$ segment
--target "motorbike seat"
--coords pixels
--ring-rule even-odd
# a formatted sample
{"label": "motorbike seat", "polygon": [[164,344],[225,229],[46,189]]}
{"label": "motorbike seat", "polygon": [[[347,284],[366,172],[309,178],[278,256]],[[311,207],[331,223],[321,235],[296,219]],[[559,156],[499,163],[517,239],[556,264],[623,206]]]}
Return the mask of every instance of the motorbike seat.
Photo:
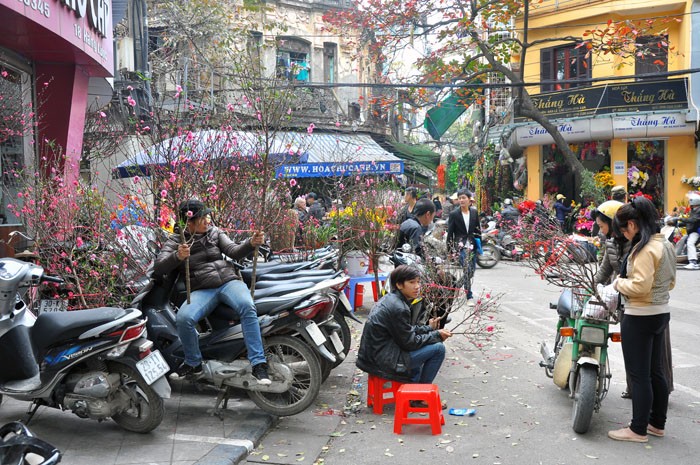
{"label": "motorbike seat", "polygon": [[[267,263],[261,263],[257,265],[256,272],[256,276],[260,276],[265,274],[276,273],[293,272],[296,270],[301,270],[308,262],[289,263],[269,262]],[[252,267],[247,267],[240,271],[252,276]]]}
{"label": "motorbike seat", "polygon": [[291,293],[302,289],[314,286],[314,282],[305,281],[303,282],[282,283],[274,282],[273,286],[258,289],[257,286],[254,295],[254,299],[257,300],[265,297],[278,296]]}
{"label": "motorbike seat", "polygon": [[282,280],[268,280],[266,276],[261,277],[261,281],[256,281],[255,289],[265,289],[282,285],[296,284],[298,286],[296,290],[303,289],[302,285],[308,283],[314,284],[337,277],[340,273],[334,273],[323,276],[290,278]]}
{"label": "motorbike seat", "polygon": [[305,295],[296,296],[276,296],[266,297],[256,300],[255,304],[259,315],[265,315],[273,313],[278,313],[290,309],[309,296]]}
{"label": "motorbike seat", "polygon": [[[318,270],[303,270],[283,272],[277,273],[272,271],[268,272],[264,271],[256,273],[256,277],[260,277],[264,276],[266,280],[285,280],[290,278],[305,277],[326,276],[330,273],[334,273],[334,270],[320,269]],[[250,283],[252,276],[252,269],[241,270],[241,276],[245,282]]]}
{"label": "motorbike seat", "polygon": [[31,330],[33,343],[36,349],[44,349],[65,340],[77,338],[86,331],[99,325],[112,322],[127,314],[127,310],[116,307],[100,307],[100,308],[62,312],[41,313]]}

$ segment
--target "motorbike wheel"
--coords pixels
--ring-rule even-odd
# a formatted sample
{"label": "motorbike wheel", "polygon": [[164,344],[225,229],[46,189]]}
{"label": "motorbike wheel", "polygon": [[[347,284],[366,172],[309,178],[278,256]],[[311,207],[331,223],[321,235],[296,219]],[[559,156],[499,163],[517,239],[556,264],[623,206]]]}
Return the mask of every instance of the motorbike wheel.
{"label": "motorbike wheel", "polygon": [[265,353],[269,362],[286,364],[291,368],[293,375],[292,385],[288,391],[283,393],[274,393],[258,391],[249,391],[249,396],[258,407],[267,412],[277,416],[288,416],[298,414],[312,405],[318,395],[322,382],[321,364],[313,350],[305,343],[291,336],[275,336],[266,339]]}
{"label": "motorbike wheel", "polygon": [[129,409],[113,416],[112,418],[119,426],[128,431],[140,433],[146,433],[151,431],[158,427],[162,421],[164,416],[164,407],[162,398],[148,385],[138,373],[131,368],[127,366],[119,364],[112,364],[112,371],[120,375],[122,385],[120,389],[124,389],[132,400],[131,405]]}
{"label": "motorbike wheel", "polygon": [[574,403],[572,415],[573,425],[573,429],[576,433],[583,434],[588,431],[594,410],[597,388],[597,372],[596,367],[585,365],[579,368],[578,377],[574,394]]}
{"label": "motorbike wheel", "polygon": [[[343,345],[343,352],[346,357],[350,351],[351,345],[351,331],[348,323],[346,319],[341,313],[335,312],[334,317],[335,322],[341,327],[340,331],[339,336]],[[333,364],[333,369],[339,365],[344,361],[339,359]]]}
{"label": "motorbike wheel", "polygon": [[493,268],[501,259],[501,254],[495,246],[488,244],[484,244],[482,247],[483,255],[477,255],[477,263],[481,268],[488,269]]}

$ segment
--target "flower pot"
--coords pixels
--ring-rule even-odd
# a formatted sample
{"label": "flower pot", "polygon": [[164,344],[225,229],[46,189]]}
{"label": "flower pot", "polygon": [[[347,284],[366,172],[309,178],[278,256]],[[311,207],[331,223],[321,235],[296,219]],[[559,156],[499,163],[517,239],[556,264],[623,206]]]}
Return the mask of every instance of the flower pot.
{"label": "flower pot", "polygon": [[363,252],[359,251],[351,251],[346,254],[347,274],[352,277],[361,276],[366,275],[369,268],[369,256]]}

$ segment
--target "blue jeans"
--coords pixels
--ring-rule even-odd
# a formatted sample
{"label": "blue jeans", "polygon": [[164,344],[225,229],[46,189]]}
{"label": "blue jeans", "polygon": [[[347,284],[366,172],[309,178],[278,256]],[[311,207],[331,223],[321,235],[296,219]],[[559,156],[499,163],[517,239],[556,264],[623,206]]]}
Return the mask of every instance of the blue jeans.
{"label": "blue jeans", "polygon": [[411,366],[411,379],[413,383],[426,384],[432,384],[445,358],[445,348],[443,343],[439,342],[425,346],[409,353]]}
{"label": "blue jeans", "polygon": [[198,366],[202,361],[202,357],[199,347],[199,335],[196,327],[199,320],[207,316],[221,303],[229,306],[236,312],[241,324],[249,360],[252,366],[266,362],[258,318],[253,300],[247,287],[242,281],[233,280],[218,288],[210,289],[200,289],[192,292],[189,305],[185,302],[179,309],[176,320],[178,333],[185,355],[185,364],[192,366]]}
{"label": "blue jeans", "polygon": [[467,255],[468,250],[466,246],[460,250],[459,262],[463,269],[468,275],[463,276],[463,286],[467,293],[467,299],[472,299],[473,297],[471,286],[476,266],[476,254],[475,250],[472,254],[470,262],[468,265],[467,269],[465,269],[465,262]]}

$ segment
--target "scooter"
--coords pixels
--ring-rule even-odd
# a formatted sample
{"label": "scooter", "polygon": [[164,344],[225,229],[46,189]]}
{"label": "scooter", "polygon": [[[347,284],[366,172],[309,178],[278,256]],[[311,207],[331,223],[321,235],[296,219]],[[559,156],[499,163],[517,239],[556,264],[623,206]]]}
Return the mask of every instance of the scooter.
{"label": "scooter", "polygon": [[615,305],[615,311],[608,311],[606,304],[585,292],[578,289],[564,289],[556,304],[550,304],[550,309],[556,309],[559,317],[553,349],[545,341],[541,343],[540,350],[543,360],[538,364],[545,369],[545,373],[561,389],[569,389],[569,396],[573,401],[572,426],[575,433],[584,434],[589,430],[593,412],[598,412],[608,391],[612,377],[607,355],[608,341],[620,342],[620,332],[609,332],[609,325],[619,321],[619,315]]}
{"label": "scooter", "polygon": [[170,397],[170,387],[164,376],[170,369],[160,353],[152,350],[154,343],[146,338],[146,323],[139,310],[107,307],[67,312],[44,312],[35,317],[22,299],[22,289],[46,282],[63,283],[62,279],[45,275],[42,266],[4,257],[0,262],[0,357],[2,364],[0,371],[0,402],[3,395],[33,403],[25,423],[30,421],[41,405],[71,411],[79,417],[101,421],[110,418],[127,431],[145,433],[154,429],[161,423],[164,414],[163,399]]}
{"label": "scooter", "polygon": [[[288,416],[300,413],[313,404],[321,387],[321,365],[314,348],[326,344],[326,338],[313,319],[332,319],[332,311],[336,304],[334,288],[343,286],[348,282],[344,277],[315,283],[306,289],[297,284],[293,292],[287,290],[280,295],[256,296],[255,300],[272,384],[258,385],[249,362],[245,357],[246,349],[241,326],[234,311],[225,305],[220,305],[206,318],[200,322],[200,347],[203,357],[203,374],[192,381],[215,386],[220,389],[214,410],[215,414],[221,415],[221,409],[226,407],[232,388],[245,390],[258,407],[277,416]],[[176,328],[176,307],[185,300],[185,289],[176,278],[157,278],[152,289],[144,289],[133,302],[148,316],[148,332],[171,366],[179,366],[184,360],[184,352]]]}

